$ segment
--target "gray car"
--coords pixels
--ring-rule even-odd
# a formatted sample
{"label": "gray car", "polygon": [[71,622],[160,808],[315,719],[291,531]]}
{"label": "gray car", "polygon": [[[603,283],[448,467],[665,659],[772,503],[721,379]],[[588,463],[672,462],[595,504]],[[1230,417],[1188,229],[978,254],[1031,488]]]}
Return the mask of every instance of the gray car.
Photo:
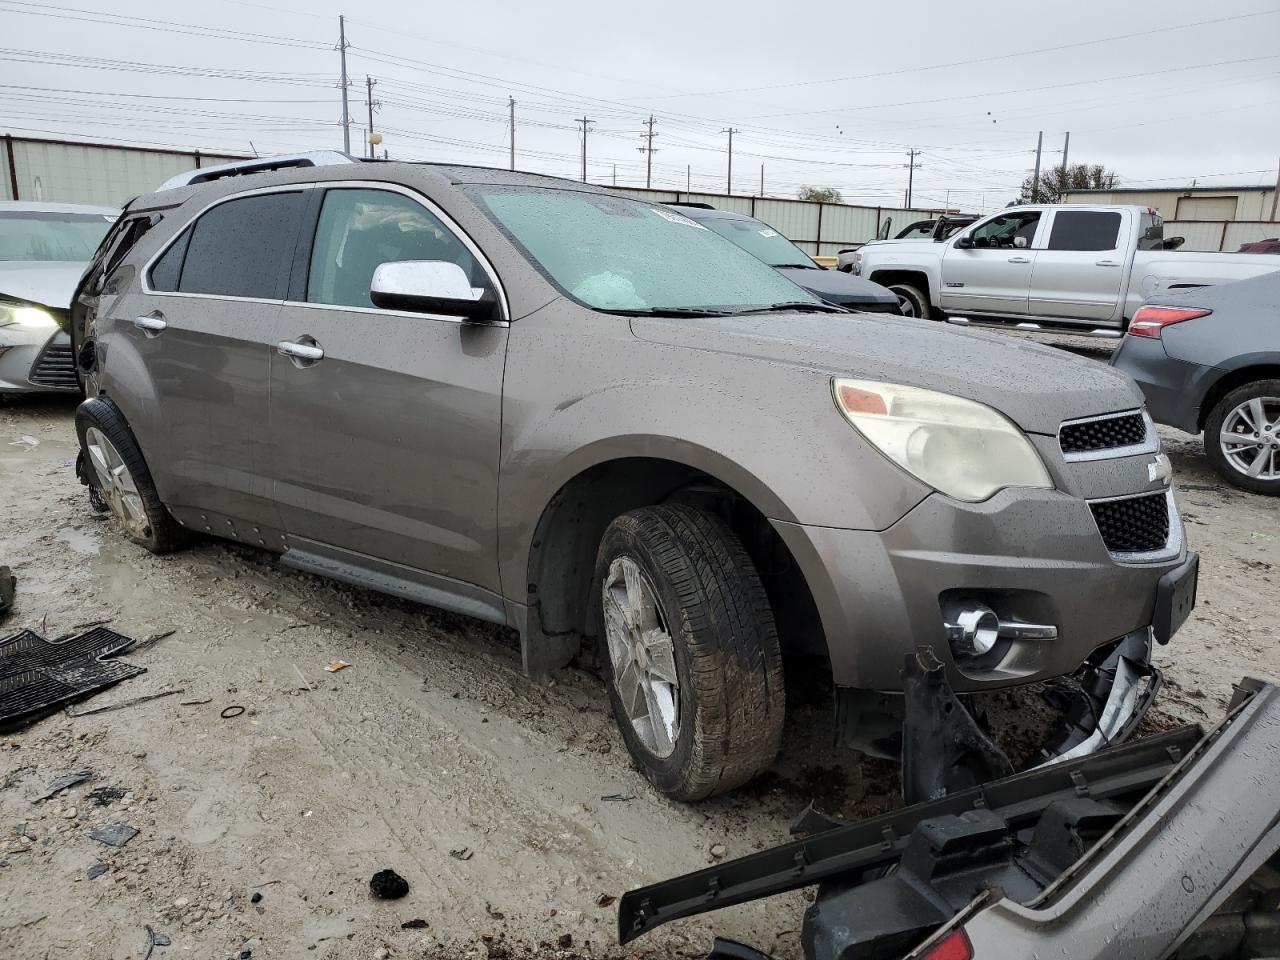
{"label": "gray car", "polygon": [[667,795],[693,800],[731,789],[769,767],[779,749],[785,710],[783,655],[824,659],[845,717],[864,716],[902,686],[904,655],[932,645],[956,691],[981,691],[1056,677],[1127,638],[1168,640],[1191,608],[1197,569],[1171,496],[1169,466],[1130,379],[1104,366],[1034,344],[835,308],[674,209],[569,181],[484,168],[358,161],[332,154],[205,171],[131,203],[80,287],[71,321],[89,397],[76,414],[86,479],[134,540],[161,554],[198,532],[279,552],[282,564],[515,627],[528,671],[545,675],[597,640],[617,722],[637,766]]}
{"label": "gray car", "polygon": [[18,393],[76,391],[78,387],[69,338],[61,329],[77,282],[119,213],[119,209],[75,204],[0,201],[0,396]]}
{"label": "gray car", "polygon": [[1280,273],[1269,273],[1252,279],[1155,297],[1137,312],[1111,362],[1134,378],[1145,395],[1153,419],[1193,434],[1202,433],[1206,456],[1217,471],[1232,484],[1260,494],[1280,495]]}

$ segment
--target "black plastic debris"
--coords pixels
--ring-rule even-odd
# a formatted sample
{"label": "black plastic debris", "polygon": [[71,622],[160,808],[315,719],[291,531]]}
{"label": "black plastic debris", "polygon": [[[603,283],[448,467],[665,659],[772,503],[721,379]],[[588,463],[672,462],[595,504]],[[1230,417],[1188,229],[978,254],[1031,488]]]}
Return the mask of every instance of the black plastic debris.
{"label": "black plastic debris", "polygon": [[263,898],[261,892],[255,891],[250,898],[250,902],[254,904],[259,903]]}
{"label": "black plastic debris", "polygon": [[91,769],[85,768],[59,775],[49,782],[45,789],[29,798],[33,803],[48,799],[68,788],[78,784],[93,777],[94,773]]}
{"label": "black plastic debris", "polygon": [[400,925],[402,929],[423,929],[428,927],[429,925],[426,920],[420,918],[416,918],[404,922]]}
{"label": "black plastic debris", "polygon": [[16,583],[16,578],[8,566],[0,566],[0,619],[4,618],[12,607],[15,599]]}
{"label": "black plastic debris", "polygon": [[122,847],[138,834],[138,829],[125,824],[109,824],[102,827],[94,828],[89,831],[90,837],[106,845],[114,847]]}
{"label": "black plastic debris", "polygon": [[100,626],[59,641],[50,641],[28,629],[0,640],[0,731],[27,724],[67,704],[80,700],[121,681],[144,673],[145,669],[112,658],[128,650],[135,641],[108,628]]}
{"label": "black plastic debris", "polygon": [[98,806],[106,806],[123,798],[127,792],[124,788],[118,787],[100,787],[88,792],[86,797]]}
{"label": "black plastic debris", "polygon": [[90,866],[85,874],[89,880],[94,880],[108,872],[109,868],[107,864],[101,862],[97,862]]}
{"label": "black plastic debris", "polygon": [[406,895],[409,891],[409,886],[406,880],[391,869],[384,869],[374,874],[369,885],[373,896],[380,899],[397,899]]}

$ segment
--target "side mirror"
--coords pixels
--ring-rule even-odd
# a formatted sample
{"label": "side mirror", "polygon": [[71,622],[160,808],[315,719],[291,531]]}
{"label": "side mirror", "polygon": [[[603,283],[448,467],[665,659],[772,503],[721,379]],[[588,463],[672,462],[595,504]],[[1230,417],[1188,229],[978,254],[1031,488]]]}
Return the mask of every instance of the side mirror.
{"label": "side mirror", "polygon": [[376,269],[371,282],[370,297],[375,306],[386,309],[456,316],[472,322],[487,322],[494,317],[495,303],[485,290],[472,287],[468,275],[458,264],[447,261],[400,261],[380,264]]}
{"label": "side mirror", "polygon": [[954,245],[957,249],[970,249],[974,247],[974,243],[972,239],[968,234],[958,237]]}

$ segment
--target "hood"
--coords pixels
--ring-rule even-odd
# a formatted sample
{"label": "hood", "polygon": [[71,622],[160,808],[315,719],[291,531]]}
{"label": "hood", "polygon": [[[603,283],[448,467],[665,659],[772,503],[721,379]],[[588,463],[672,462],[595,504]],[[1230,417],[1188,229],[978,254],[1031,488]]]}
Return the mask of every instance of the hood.
{"label": "hood", "polygon": [[0,261],[0,298],[25,301],[63,311],[69,309],[77,284],[87,265],[83,262],[44,262]]}
{"label": "hood", "polygon": [[879,284],[860,277],[834,270],[787,267],[776,267],[779,271],[797,284],[825,300],[843,306],[849,306],[861,304],[897,304],[897,296]]}
{"label": "hood", "polygon": [[1028,432],[1054,435],[1063,420],[1139,407],[1143,398],[1126,375],[1104,364],[1030,341],[957,328],[951,325],[889,315],[773,313],[697,320],[639,317],[631,319],[633,333],[642,340],[809,367],[825,376],[847,376],[905,384],[956,395],[991,405]]}

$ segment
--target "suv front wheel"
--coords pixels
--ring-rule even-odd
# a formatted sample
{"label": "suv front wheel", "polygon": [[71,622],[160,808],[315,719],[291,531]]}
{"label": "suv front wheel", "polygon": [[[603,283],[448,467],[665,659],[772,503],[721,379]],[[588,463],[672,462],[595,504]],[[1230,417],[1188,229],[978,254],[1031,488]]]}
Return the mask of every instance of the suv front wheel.
{"label": "suv front wheel", "polygon": [[598,634],[614,715],[631,755],[646,777],[663,793],[677,800],[697,800],[738,787],[770,767],[779,750],[786,707],[780,646],[772,613],[759,576],[739,539],[717,515],[687,504],[671,504],[635,510],[616,518],[606,530],[598,553],[594,582],[599,600]]}

